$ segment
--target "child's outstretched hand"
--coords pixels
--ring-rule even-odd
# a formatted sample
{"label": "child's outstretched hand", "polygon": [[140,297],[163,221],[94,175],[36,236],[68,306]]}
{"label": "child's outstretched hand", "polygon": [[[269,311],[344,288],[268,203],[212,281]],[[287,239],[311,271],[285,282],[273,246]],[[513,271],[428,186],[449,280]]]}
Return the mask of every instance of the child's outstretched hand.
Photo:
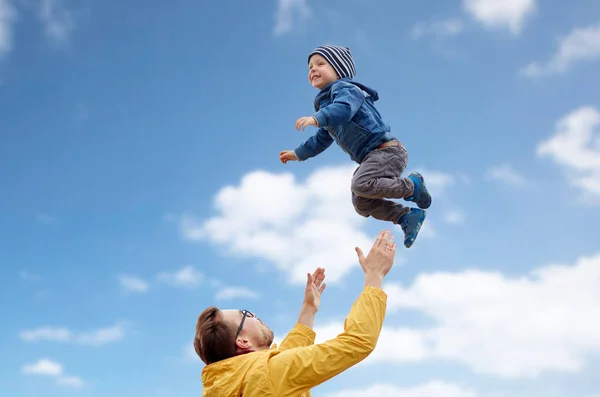
{"label": "child's outstretched hand", "polygon": [[310,116],[308,117],[303,117],[299,118],[296,122],[296,128],[299,132],[300,128],[302,128],[303,131],[307,126],[313,126],[317,127],[318,123],[315,117],[314,116]]}
{"label": "child's outstretched hand", "polygon": [[290,150],[285,150],[280,152],[280,161],[284,164],[288,163],[286,162],[289,161],[297,161],[298,159],[294,152]]}

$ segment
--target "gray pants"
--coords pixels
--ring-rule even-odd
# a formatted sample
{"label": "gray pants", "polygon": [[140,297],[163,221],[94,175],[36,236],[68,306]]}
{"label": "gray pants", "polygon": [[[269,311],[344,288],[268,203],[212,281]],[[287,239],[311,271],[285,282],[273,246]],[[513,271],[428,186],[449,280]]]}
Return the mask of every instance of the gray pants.
{"label": "gray pants", "polygon": [[401,176],[407,166],[408,155],[404,146],[400,145],[377,149],[368,154],[354,172],[351,184],[352,200],[356,212],[362,216],[367,217],[371,216],[375,219],[397,223],[399,218],[409,212],[410,208],[394,201],[385,199],[400,199],[409,197],[413,195],[414,184],[409,178]]}

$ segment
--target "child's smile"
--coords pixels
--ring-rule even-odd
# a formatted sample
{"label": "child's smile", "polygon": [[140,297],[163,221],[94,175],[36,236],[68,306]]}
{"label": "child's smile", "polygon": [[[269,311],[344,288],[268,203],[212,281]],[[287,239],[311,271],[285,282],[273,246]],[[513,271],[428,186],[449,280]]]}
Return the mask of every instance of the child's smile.
{"label": "child's smile", "polygon": [[325,87],[339,78],[335,70],[320,54],[316,54],[311,57],[309,64],[309,81],[314,88],[321,89]]}

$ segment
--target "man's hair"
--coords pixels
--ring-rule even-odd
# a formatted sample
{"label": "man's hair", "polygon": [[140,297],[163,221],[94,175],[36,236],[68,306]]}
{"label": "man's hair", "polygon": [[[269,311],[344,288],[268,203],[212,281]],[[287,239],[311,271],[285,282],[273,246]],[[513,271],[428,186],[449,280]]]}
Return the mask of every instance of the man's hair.
{"label": "man's hair", "polygon": [[198,317],[193,345],[196,352],[203,362],[207,365],[235,356],[237,352],[237,347],[235,341],[235,329],[224,321],[222,312],[216,306],[211,306],[203,311]]}

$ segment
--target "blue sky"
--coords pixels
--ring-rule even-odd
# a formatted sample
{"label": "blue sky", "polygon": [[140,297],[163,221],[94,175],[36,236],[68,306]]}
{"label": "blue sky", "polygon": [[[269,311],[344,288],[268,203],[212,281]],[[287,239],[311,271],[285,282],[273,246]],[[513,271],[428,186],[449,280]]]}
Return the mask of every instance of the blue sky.
{"label": "blue sky", "polygon": [[575,8],[565,2],[468,0],[431,2],[287,0],[255,2],[146,1],[142,4],[111,1],[0,0],[0,295],[2,304],[0,386],[6,396],[200,396],[202,364],[191,347],[196,317],[207,305],[254,310],[281,338],[294,324],[302,299],[303,275],[318,266],[326,267],[329,282],[315,325],[319,341],[336,335],[363,282],[353,247],[367,249],[383,223],[354,214],[348,190],[354,163],[336,146],[305,163],[278,163],[279,150],[294,148],[315,130],[295,131],[295,119],[311,114],[315,90],[307,82],[306,56],[315,46],[326,43],[350,46],[357,66],[357,80],[380,91],[379,109],[409,152],[408,170],[421,170],[434,196],[424,229],[412,249],[398,249],[396,264],[385,287],[389,295],[388,315],[378,348],[365,362],[312,391],[315,396],[501,397],[506,396],[592,397],[600,396],[600,247],[598,236],[600,192],[600,3],[580,0]]}

